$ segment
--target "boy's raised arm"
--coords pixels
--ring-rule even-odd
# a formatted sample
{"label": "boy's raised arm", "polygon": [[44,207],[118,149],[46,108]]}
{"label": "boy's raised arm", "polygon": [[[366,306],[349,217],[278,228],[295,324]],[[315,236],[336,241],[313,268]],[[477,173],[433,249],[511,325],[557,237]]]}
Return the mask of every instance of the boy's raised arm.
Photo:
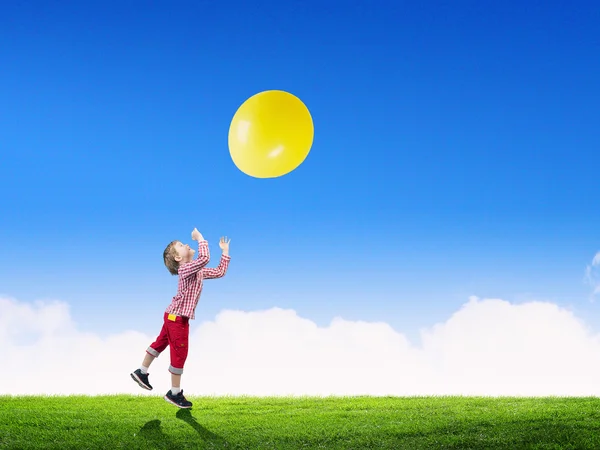
{"label": "boy's raised arm", "polygon": [[226,273],[231,259],[229,255],[229,246],[230,240],[225,237],[222,237],[219,243],[219,245],[223,252],[220,261],[219,265],[215,268],[206,268],[206,267],[202,269],[202,274],[204,278],[209,279],[219,278],[223,277]]}
{"label": "boy's raised arm", "polygon": [[196,229],[196,227],[192,233],[192,239],[197,240],[198,242],[198,254],[196,259],[184,265],[179,268],[179,276],[184,278],[189,276],[201,270],[205,266],[207,265],[210,259],[210,254],[209,250],[208,243]]}
{"label": "boy's raised arm", "polygon": [[202,270],[203,278],[208,279],[212,279],[219,278],[223,277],[226,273],[231,259],[228,255],[222,254],[220,262],[218,266],[214,268],[210,268],[204,267]]}

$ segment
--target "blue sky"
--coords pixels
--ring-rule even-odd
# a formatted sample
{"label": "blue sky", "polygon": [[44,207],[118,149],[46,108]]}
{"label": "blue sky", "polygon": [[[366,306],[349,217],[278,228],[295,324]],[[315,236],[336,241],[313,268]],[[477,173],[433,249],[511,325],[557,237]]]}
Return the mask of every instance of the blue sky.
{"label": "blue sky", "polygon": [[[599,166],[600,72],[600,5],[596,2],[438,2],[403,4],[384,0],[367,4],[301,2],[219,3],[197,2],[10,2],[0,6],[0,244],[0,293],[26,302],[49,297],[67,301],[80,328],[98,333],[135,329],[155,335],[177,285],[162,263],[162,250],[173,238],[187,241],[195,226],[209,239],[213,266],[219,262],[218,237],[230,236],[232,261],[227,278],[206,283],[196,321],[212,319],[221,309],[257,310],[275,306],[290,308],[324,326],[336,315],[352,320],[385,321],[411,337],[421,327],[445,320],[473,295],[521,302],[535,297],[572,308],[596,328],[600,328],[600,312],[583,280],[585,268],[600,248]],[[310,155],[297,170],[282,178],[261,180],[246,176],[233,165],[227,147],[227,132],[234,113],[246,98],[266,89],[283,89],[300,97],[311,111],[316,136]]]}

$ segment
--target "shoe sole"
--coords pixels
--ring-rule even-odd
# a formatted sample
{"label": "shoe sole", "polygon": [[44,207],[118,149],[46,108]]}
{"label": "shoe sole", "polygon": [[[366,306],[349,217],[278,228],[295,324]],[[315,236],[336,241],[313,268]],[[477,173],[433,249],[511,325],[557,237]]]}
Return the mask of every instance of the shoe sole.
{"label": "shoe sole", "polygon": [[129,374],[131,375],[132,379],[136,382],[143,388],[147,390],[152,390],[152,387],[150,387],[144,384],[140,378],[134,373]]}
{"label": "shoe sole", "polygon": [[180,408],[185,409],[191,409],[192,407],[192,405],[188,406],[183,406],[178,404],[171,400],[165,395],[163,398],[168,402]]}

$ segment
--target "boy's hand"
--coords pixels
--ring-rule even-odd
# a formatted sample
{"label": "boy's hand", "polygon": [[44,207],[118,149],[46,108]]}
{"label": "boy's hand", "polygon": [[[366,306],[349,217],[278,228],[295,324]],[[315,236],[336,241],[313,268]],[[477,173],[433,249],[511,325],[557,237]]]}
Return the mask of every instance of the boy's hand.
{"label": "boy's hand", "polygon": [[195,227],[191,234],[192,239],[198,241],[204,240],[202,235],[197,229]]}
{"label": "boy's hand", "polygon": [[222,249],[223,253],[227,254],[228,253],[230,240],[225,237],[222,237],[219,243],[220,248]]}

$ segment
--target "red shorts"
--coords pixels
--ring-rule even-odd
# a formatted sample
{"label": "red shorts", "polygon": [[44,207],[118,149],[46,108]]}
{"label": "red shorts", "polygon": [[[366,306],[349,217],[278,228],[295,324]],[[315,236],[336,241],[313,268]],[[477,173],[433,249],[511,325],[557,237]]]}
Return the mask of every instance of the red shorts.
{"label": "red shorts", "polygon": [[182,374],[184,365],[188,354],[189,320],[187,317],[173,315],[166,313],[164,315],[164,323],[160,333],[156,339],[149,347],[146,351],[153,356],[157,357],[165,350],[167,346],[170,346],[170,353],[171,363],[169,367],[169,371],[174,374]]}

